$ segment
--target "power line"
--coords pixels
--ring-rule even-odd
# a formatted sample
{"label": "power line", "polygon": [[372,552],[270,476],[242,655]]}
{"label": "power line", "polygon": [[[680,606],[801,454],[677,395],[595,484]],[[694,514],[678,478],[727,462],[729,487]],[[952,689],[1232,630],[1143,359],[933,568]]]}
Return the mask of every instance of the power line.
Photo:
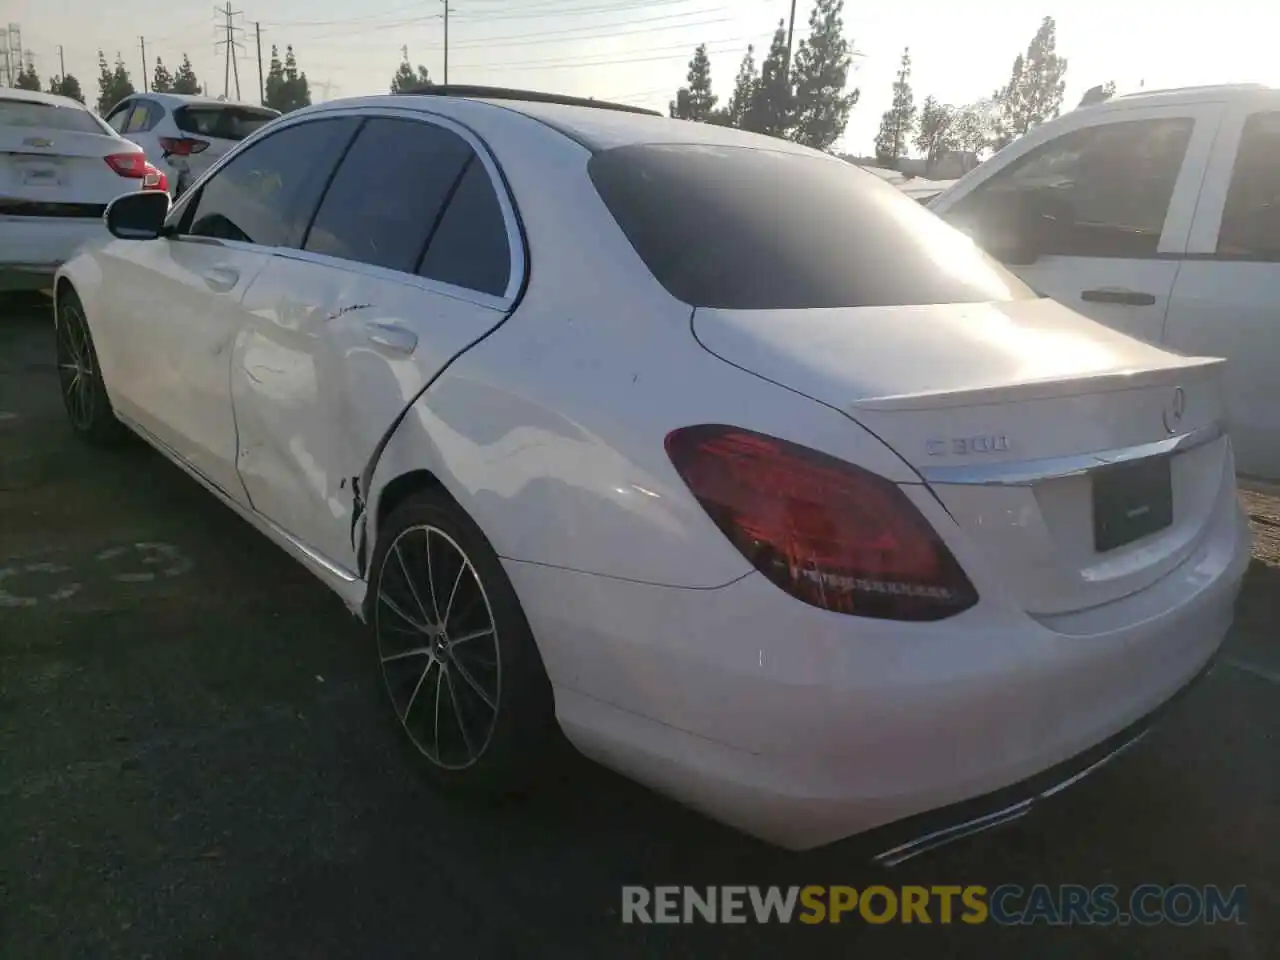
{"label": "power line", "polygon": [[[690,0],[642,0],[602,5],[598,1],[588,6],[558,7],[559,0],[553,3],[528,4],[519,12],[488,13],[478,12],[461,16],[468,21],[484,21],[514,19],[544,19],[552,17],[574,17],[587,14],[621,12],[638,9],[652,9],[656,7],[670,6],[690,2]],[[688,11],[694,13],[703,11]]]}
{"label": "power line", "polygon": [[[583,60],[579,58],[563,58],[494,64],[464,64],[465,68],[480,70],[499,70],[533,68],[559,69],[564,68],[578,68],[658,61],[677,59],[689,56],[689,48],[687,44],[679,44],[639,51],[637,53],[656,53],[663,50],[680,51],[662,56],[634,56],[603,60]],[[720,53],[731,52],[736,49],[738,44],[760,42],[762,33],[751,36],[719,40],[715,49],[708,44],[708,53]]]}
{"label": "power line", "polygon": [[308,43],[330,39],[339,38],[345,39],[352,36],[388,30],[392,30],[425,23],[432,20],[441,19],[441,14],[432,14],[395,22],[352,30],[344,30],[304,38]]}
{"label": "power line", "polygon": [[[605,25],[596,24],[535,33],[509,34],[455,43],[455,47],[521,46],[546,42],[543,38],[562,38],[571,41],[611,37],[717,24],[738,19],[731,16],[726,16],[668,24],[664,26],[651,26],[641,31],[630,31],[619,33],[613,28],[653,23],[657,21],[689,16],[689,14],[667,14],[660,16],[621,21],[615,24],[610,24],[605,32],[600,32]],[[583,36],[567,36],[584,30],[597,31]],[[731,11],[733,7],[721,7],[709,12]]]}

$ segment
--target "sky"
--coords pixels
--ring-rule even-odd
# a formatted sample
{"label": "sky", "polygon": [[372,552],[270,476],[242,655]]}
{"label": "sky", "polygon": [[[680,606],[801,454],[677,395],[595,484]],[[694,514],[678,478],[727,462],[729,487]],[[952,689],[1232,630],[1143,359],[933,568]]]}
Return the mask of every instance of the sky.
{"label": "sky", "polygon": [[[1044,15],[1056,18],[1058,53],[1068,58],[1066,107],[1094,85],[1113,79],[1121,92],[1181,85],[1254,81],[1280,85],[1280,60],[1274,53],[1280,6],[1255,0],[1191,0],[1175,4],[1136,0],[1076,0],[1059,8],[1009,0],[923,0],[876,3],[848,0],[844,12],[845,35],[857,54],[849,84],[862,92],[838,150],[869,155],[904,46],[912,51],[912,82],[917,104],[928,94],[957,105],[986,96],[1007,80],[1014,57],[1026,48]],[[450,0],[448,81],[525,88],[622,101],[663,111],[684,80],[693,47],[706,42],[713,66],[713,90],[725,101],[748,43],[762,60],[777,22],[789,16],[791,0]],[[258,75],[254,25],[260,26],[264,65],[273,45],[292,44],[316,101],[385,92],[406,46],[411,62],[424,64],[437,82],[444,78],[444,1],[440,0],[235,0],[233,6],[241,100],[257,102]],[[222,94],[226,75],[224,18],[205,0],[114,0],[108,15],[92,0],[19,0],[7,10],[44,81],[59,70],[59,44],[68,70],[79,78],[91,102],[96,95],[97,49],[123,57],[139,90],[143,40],[151,74],[157,55],[172,69],[186,52],[210,92]],[[797,0],[795,45],[807,35],[811,0]]]}

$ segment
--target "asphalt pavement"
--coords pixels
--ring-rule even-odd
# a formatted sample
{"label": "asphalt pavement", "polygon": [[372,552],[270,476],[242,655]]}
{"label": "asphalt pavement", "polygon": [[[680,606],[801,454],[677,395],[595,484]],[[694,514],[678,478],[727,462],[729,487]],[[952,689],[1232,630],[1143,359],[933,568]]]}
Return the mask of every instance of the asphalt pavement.
{"label": "asphalt pavement", "polygon": [[[181,472],[140,444],[104,453],[72,437],[60,406],[46,302],[9,300],[0,305],[0,958],[91,957],[752,957],[777,956],[1111,958],[1266,958],[1280,955],[1280,566],[1255,561],[1221,665],[1153,737],[1034,816],[884,872],[866,868],[842,844],[802,855],[777,851],[711,822],[575,756],[565,757],[535,796],[498,805],[454,802],[434,794],[400,741],[380,692],[370,640],[333,595]],[[1245,923],[1078,927],[867,924],[857,918],[818,926],[626,925],[620,919],[623,884],[872,884],[1174,884],[1247,886]]]}

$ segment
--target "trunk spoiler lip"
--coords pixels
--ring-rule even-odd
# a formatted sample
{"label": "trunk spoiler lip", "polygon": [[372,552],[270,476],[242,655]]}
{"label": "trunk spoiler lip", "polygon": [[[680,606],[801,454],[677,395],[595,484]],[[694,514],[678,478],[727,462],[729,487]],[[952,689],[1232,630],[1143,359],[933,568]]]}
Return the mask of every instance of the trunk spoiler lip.
{"label": "trunk spoiler lip", "polygon": [[1184,382],[1196,382],[1219,374],[1226,362],[1224,358],[1171,356],[1168,363],[1160,366],[1103,371],[1096,373],[1073,373],[1019,383],[982,385],[867,398],[849,401],[847,407],[848,412],[930,410],[1000,404],[1114,392],[1162,386],[1177,387],[1179,375]]}

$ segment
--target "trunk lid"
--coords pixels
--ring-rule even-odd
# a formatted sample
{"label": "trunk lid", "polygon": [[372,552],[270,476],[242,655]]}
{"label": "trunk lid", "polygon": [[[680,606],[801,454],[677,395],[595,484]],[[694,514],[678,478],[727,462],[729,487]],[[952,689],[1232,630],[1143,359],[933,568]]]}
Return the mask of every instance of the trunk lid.
{"label": "trunk lid", "polygon": [[1047,299],[1000,303],[773,311],[695,310],[694,332],[704,347],[727,361],[841,410],[878,436],[918,471],[967,536],[959,557],[983,564],[1028,613],[1048,615],[1095,606],[1140,590],[1174,568],[1195,546],[1232,467],[1229,443],[1221,435],[1220,360],[1178,356],[1124,336]]}
{"label": "trunk lid", "polygon": [[135,145],[105,134],[58,130],[43,130],[26,127],[0,127],[0,213],[19,216],[100,216],[104,205],[120,194],[138,189],[142,181],[120,177],[103,159],[110,154],[141,152]]}

